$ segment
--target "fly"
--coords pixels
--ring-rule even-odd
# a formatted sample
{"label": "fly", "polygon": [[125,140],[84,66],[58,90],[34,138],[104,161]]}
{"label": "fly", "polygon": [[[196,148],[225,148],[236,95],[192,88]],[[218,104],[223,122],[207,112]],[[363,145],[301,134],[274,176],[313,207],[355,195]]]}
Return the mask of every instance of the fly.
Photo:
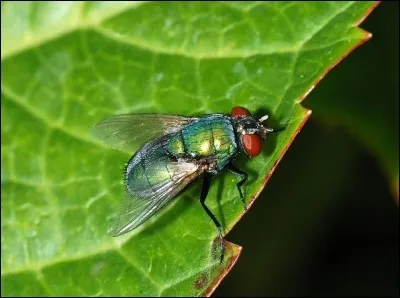
{"label": "fly", "polygon": [[210,114],[198,117],[187,117],[165,114],[137,114],[117,115],[102,121],[95,126],[103,141],[114,148],[128,150],[140,142],[142,145],[131,158],[125,167],[124,178],[127,195],[120,212],[110,229],[109,234],[113,236],[118,236],[137,228],[173,199],[192,182],[203,175],[203,182],[200,197],[200,202],[202,207],[216,226],[219,234],[219,242],[221,251],[220,262],[224,261],[224,248],[221,224],[210,210],[205,203],[210,186],[212,177],[226,169],[238,177],[237,188],[245,210],[247,206],[244,199],[242,188],[248,177],[247,173],[235,167],[232,163],[238,155],[243,152],[250,157],[256,157],[261,153],[263,140],[270,134],[283,130],[285,128],[271,129],[262,123],[268,119],[268,115],[257,119],[251,115],[249,111],[242,107],[234,107],[229,114]]}

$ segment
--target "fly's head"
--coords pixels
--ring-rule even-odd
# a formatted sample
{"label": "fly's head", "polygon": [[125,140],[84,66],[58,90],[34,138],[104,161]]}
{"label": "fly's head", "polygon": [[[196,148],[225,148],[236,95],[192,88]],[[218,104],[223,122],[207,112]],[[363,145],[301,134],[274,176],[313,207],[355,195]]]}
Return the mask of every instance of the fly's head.
{"label": "fly's head", "polygon": [[258,119],[251,115],[251,114],[246,108],[240,107],[234,107],[231,112],[231,117],[235,120],[236,133],[241,143],[242,148],[249,157],[256,157],[261,153],[263,140],[265,140],[269,134],[283,130],[284,128],[277,129],[269,128],[263,123],[268,119],[268,114]]}

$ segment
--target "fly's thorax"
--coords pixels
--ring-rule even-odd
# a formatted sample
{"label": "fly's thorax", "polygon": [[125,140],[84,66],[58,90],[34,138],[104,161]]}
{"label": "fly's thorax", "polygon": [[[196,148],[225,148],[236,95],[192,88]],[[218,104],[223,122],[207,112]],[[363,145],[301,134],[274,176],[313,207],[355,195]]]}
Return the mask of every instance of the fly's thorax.
{"label": "fly's thorax", "polygon": [[207,158],[211,157],[218,160],[227,158],[236,152],[237,146],[235,138],[234,129],[230,120],[223,116],[217,115],[204,117],[190,124],[180,131],[171,135],[167,146],[169,153],[177,157],[183,157],[196,159]]}
{"label": "fly's thorax", "polygon": [[178,158],[179,157],[184,157],[187,149],[186,148],[183,141],[182,134],[181,132],[177,132],[177,133],[172,134],[167,144],[167,148],[169,153]]}

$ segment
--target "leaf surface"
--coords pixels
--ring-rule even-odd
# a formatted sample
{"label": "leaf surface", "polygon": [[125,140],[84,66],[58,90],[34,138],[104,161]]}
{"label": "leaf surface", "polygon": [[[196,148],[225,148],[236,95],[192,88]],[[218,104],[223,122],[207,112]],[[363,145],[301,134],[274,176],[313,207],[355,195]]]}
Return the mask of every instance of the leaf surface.
{"label": "leaf surface", "polygon": [[[2,94],[1,109],[2,151],[1,155],[2,207],[2,295],[68,295],[193,296],[210,295],[238,258],[241,247],[227,242],[227,256],[221,267],[212,252],[217,230],[199,204],[200,183],[195,183],[170,206],[141,228],[116,239],[110,237],[105,233],[123,197],[122,168],[132,153],[113,150],[102,145],[90,133],[92,127],[99,121],[112,115],[125,113],[156,112],[192,115],[207,113],[227,113],[235,105],[245,106],[251,111],[262,110],[271,115],[270,126],[289,125],[285,131],[268,139],[263,154],[255,159],[240,158],[236,164],[251,174],[245,188],[246,201],[250,205],[260,192],[281,158],[311,113],[299,104],[313,87],[334,64],[370,35],[356,26],[375,6],[376,2],[187,2],[2,2],[1,10],[2,22]],[[236,187],[237,178],[226,172],[214,181],[206,202],[228,232],[244,213]]]}

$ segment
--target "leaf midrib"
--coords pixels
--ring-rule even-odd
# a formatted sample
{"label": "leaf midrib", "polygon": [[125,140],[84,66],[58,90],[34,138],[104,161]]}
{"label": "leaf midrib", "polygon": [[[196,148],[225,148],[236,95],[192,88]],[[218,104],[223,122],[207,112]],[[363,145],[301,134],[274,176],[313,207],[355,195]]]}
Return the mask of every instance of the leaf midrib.
{"label": "leaf midrib", "polygon": [[60,30],[53,31],[49,33],[41,32],[41,38],[30,38],[31,42],[21,43],[19,48],[15,47],[10,50],[6,51],[2,51],[1,56],[2,61],[9,58],[35,47],[38,47],[43,44],[73,32],[79,29],[89,28],[97,25],[122,13],[129,8],[138,7],[144,4],[149,3],[148,1],[134,1],[128,2],[129,5],[126,4],[109,10],[101,15],[96,15],[94,12],[93,16],[88,17],[88,19],[84,20],[83,15],[84,5],[87,3],[83,1],[77,1],[76,5],[80,5],[77,9],[76,16],[76,22]]}
{"label": "leaf midrib", "polygon": [[[45,43],[56,39],[78,30],[92,30],[112,40],[139,48],[145,50],[159,54],[163,54],[179,56],[198,60],[215,59],[245,59],[259,55],[284,54],[293,54],[305,51],[309,51],[326,48],[331,44],[315,47],[306,48],[305,45],[319,32],[340,14],[356,3],[354,1],[349,3],[327,19],[300,43],[290,48],[271,47],[266,49],[255,51],[238,50],[230,52],[226,51],[222,54],[218,53],[221,51],[192,52],[188,53],[182,50],[173,49],[158,47],[156,45],[147,43],[144,40],[136,39],[132,37],[127,38],[119,36],[113,31],[100,26],[100,24],[122,13],[126,10],[134,7],[137,8],[148,2],[144,1],[139,3],[132,2],[130,6],[124,6],[118,9],[114,9],[109,13],[96,18],[91,17],[83,22],[81,17],[76,18],[78,21],[64,30],[60,30],[52,32],[48,35],[41,33],[41,38],[36,39],[32,38],[32,42],[24,43],[18,48],[11,48],[14,50],[2,51],[1,56],[2,61],[9,58],[36,47],[38,47]],[[228,6],[233,9],[237,9],[232,6]]]}

